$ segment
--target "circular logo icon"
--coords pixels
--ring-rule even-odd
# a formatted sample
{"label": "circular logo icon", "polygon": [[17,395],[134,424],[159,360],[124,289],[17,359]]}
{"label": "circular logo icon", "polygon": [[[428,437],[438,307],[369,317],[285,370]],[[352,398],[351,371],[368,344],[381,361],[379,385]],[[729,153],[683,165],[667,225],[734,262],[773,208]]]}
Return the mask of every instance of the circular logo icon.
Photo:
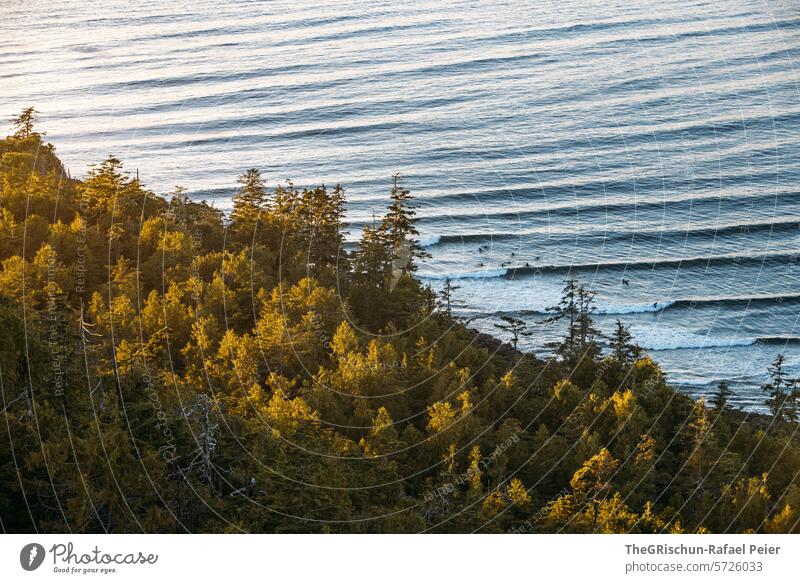
{"label": "circular logo icon", "polygon": [[27,571],[33,571],[40,567],[45,558],[45,550],[43,546],[37,543],[29,543],[23,547],[20,553],[20,563],[23,569]]}

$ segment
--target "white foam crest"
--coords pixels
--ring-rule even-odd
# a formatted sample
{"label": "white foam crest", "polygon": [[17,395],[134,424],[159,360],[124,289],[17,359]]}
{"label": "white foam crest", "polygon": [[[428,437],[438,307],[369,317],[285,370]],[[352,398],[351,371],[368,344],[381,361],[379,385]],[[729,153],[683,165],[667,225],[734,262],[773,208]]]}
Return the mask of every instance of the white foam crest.
{"label": "white foam crest", "polygon": [[642,313],[658,312],[670,307],[676,302],[672,301],[663,301],[659,302],[636,304],[614,304],[606,306],[599,305],[595,313],[599,315],[620,315]]}
{"label": "white foam crest", "polygon": [[643,348],[650,350],[704,349],[709,348],[727,348],[739,346],[749,346],[756,343],[757,338],[739,337],[722,337],[699,334],[666,326],[645,327],[641,326],[632,326],[631,329],[635,342]]}
{"label": "white foam crest", "polygon": [[420,238],[418,242],[419,246],[424,247],[431,247],[437,245],[441,241],[442,235],[432,235],[430,236]]}
{"label": "white foam crest", "polygon": [[500,269],[490,269],[474,272],[431,273],[422,273],[418,274],[421,279],[426,280],[444,280],[449,279],[453,280],[468,279],[477,279],[498,278],[506,275],[507,271],[504,267]]}

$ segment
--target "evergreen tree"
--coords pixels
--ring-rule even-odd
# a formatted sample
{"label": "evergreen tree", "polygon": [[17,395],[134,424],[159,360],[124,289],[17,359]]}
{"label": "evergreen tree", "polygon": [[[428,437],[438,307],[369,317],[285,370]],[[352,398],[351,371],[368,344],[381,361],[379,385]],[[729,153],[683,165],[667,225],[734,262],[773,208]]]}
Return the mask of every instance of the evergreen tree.
{"label": "evergreen tree", "polygon": [[610,344],[613,357],[620,363],[624,365],[629,364],[641,356],[641,348],[633,342],[633,338],[628,325],[627,327],[617,318],[616,326],[612,335]]}
{"label": "evergreen tree", "polygon": [[555,352],[567,362],[574,365],[583,358],[594,359],[600,354],[600,349],[596,339],[601,335],[594,325],[592,314],[595,309],[593,305],[595,293],[591,291],[583,284],[579,284],[571,273],[564,286],[559,304],[547,309],[555,314],[547,322],[566,321],[567,329],[565,338],[555,345]]}
{"label": "evergreen tree", "polygon": [[448,317],[452,317],[452,310],[453,306],[457,306],[461,303],[458,299],[454,298],[454,292],[458,290],[462,286],[453,285],[451,278],[446,278],[443,288],[438,293],[440,307]]}
{"label": "evergreen tree", "polygon": [[777,421],[796,422],[798,418],[798,400],[797,379],[789,378],[784,369],[785,358],[784,354],[778,354],[773,362],[768,368],[771,382],[762,385],[762,389],[768,396],[766,403],[771,413]]}
{"label": "evergreen tree", "polygon": [[733,396],[734,392],[727,381],[723,380],[719,382],[717,389],[710,400],[711,405],[718,411],[723,411],[727,409],[730,397]]}
{"label": "evergreen tree", "polygon": [[576,328],[576,324],[579,312],[577,299],[578,293],[578,285],[576,279],[572,273],[570,273],[564,284],[559,302],[556,306],[548,307],[547,311],[555,314],[545,322],[554,322],[565,320],[567,325],[567,334],[564,340],[556,345],[556,353],[561,354],[569,354],[573,353],[577,345]]}
{"label": "evergreen tree", "polygon": [[[560,360],[516,359],[452,316],[456,286],[447,280],[434,318],[435,293],[401,268],[380,224],[368,225],[350,264],[337,256],[344,232],[342,189],[278,187],[269,207],[256,196],[250,219],[264,219],[256,242],[249,227],[231,240],[222,213],[178,190],[167,200],[150,193],[111,156],[81,180],[61,180],[61,162],[27,129],[28,140],[11,136],[0,143],[0,527],[7,532],[510,532],[792,532],[798,529],[800,448],[795,437],[798,382],[788,377],[782,355],[773,364],[765,389],[776,423],[717,412],[671,388],[651,357],[640,357],[627,328],[617,321],[610,358],[600,359],[592,317],[594,295],[570,276],[552,318],[567,325]],[[495,324],[515,346],[528,332],[522,319],[507,317]],[[729,387],[722,382],[712,402],[717,411],[728,409]],[[392,267],[404,276],[393,289]]]}
{"label": "evergreen tree", "polygon": [[691,421],[688,426],[691,441],[689,458],[687,462],[687,466],[692,480],[692,486],[702,492],[706,477],[711,465],[719,458],[719,454],[713,429],[713,423],[709,415],[705,400],[701,398],[695,402]]}
{"label": "evergreen tree", "polygon": [[367,283],[375,287],[382,287],[386,285],[390,263],[389,256],[376,226],[367,224],[364,228],[357,250],[354,252],[353,261],[354,280],[361,283]]}
{"label": "evergreen tree", "polygon": [[314,267],[314,273],[319,274],[321,269],[328,267],[338,267],[343,271],[347,270],[346,255],[342,249],[345,235],[344,226],[345,205],[344,190],[339,184],[331,193],[323,186],[310,190],[303,190],[298,211],[300,215],[297,236],[306,246],[308,256],[306,261]]}
{"label": "evergreen tree", "polygon": [[582,283],[577,290],[578,310],[578,315],[576,321],[577,330],[575,335],[578,339],[578,346],[580,354],[591,359],[596,359],[600,353],[600,349],[597,340],[601,335],[599,331],[594,325],[592,315],[595,309],[593,304],[596,292],[591,291]]}
{"label": "evergreen tree", "polygon": [[619,467],[619,463],[609,452],[606,448],[602,448],[599,453],[590,458],[574,474],[570,482],[574,495],[582,505],[590,506],[591,510],[592,530],[597,526],[601,505],[610,494],[612,489],[610,480]]}
{"label": "evergreen tree", "polygon": [[518,343],[521,337],[527,337],[532,335],[532,332],[528,331],[526,323],[522,320],[511,316],[501,316],[502,324],[495,324],[495,327],[511,335],[512,348],[517,351]]}
{"label": "evergreen tree", "polygon": [[392,187],[390,195],[390,205],[381,223],[379,232],[388,252],[396,261],[395,269],[403,273],[409,273],[416,270],[415,259],[422,260],[429,258],[430,254],[420,247],[417,238],[419,234],[414,223],[416,212],[413,205],[413,197],[408,190],[400,187],[400,174],[395,174],[392,178]]}
{"label": "evergreen tree", "polygon": [[267,196],[263,179],[259,170],[255,168],[250,168],[237,178],[237,183],[241,185],[238,191],[233,197],[233,209],[231,215],[232,222],[239,230],[251,235],[262,214],[267,208]]}
{"label": "evergreen tree", "polygon": [[87,178],[78,189],[84,209],[88,211],[88,219],[93,219],[98,226],[104,230],[105,237],[113,239],[118,237],[120,230],[140,219],[143,199],[147,195],[141,189],[138,181],[123,170],[123,163],[116,157],[110,154],[100,165],[91,165]]}
{"label": "evergreen tree", "polygon": [[38,113],[34,107],[27,107],[22,110],[20,114],[12,117],[12,123],[15,130],[14,137],[24,139],[34,136],[41,136],[45,134],[34,132],[34,126],[38,118]]}

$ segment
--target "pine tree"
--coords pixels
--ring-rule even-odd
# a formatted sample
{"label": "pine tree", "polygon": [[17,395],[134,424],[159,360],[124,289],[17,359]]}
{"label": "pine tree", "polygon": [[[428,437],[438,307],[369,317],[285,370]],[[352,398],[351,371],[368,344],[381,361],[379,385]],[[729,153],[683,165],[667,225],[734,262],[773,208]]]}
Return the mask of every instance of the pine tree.
{"label": "pine tree", "polygon": [[106,238],[118,235],[125,222],[140,219],[142,206],[142,192],[138,180],[131,178],[127,172],[123,171],[123,163],[116,157],[110,154],[100,165],[91,165],[87,178],[80,187],[81,199],[90,216],[98,226],[108,230],[105,234]]}
{"label": "pine tree", "polygon": [[408,190],[400,186],[400,174],[395,174],[392,178],[392,187],[390,195],[391,202],[386,214],[382,220],[379,232],[388,252],[395,260],[394,269],[402,273],[408,273],[416,270],[415,259],[423,260],[431,256],[421,248],[416,237],[420,234],[414,224],[416,212],[413,205],[413,197]]}
{"label": "pine tree", "polygon": [[454,292],[461,288],[461,286],[453,285],[451,278],[446,278],[442,290],[438,292],[439,302],[440,307],[448,317],[452,316],[452,307],[460,305],[460,301],[453,297]]}
{"label": "pine tree", "polygon": [[571,273],[564,286],[559,304],[547,309],[555,314],[548,322],[566,320],[568,325],[566,337],[559,343],[555,347],[556,354],[560,355],[566,362],[574,364],[583,358],[593,359],[599,356],[600,350],[597,339],[601,334],[594,325],[592,314],[595,308],[593,304],[596,293],[590,290],[583,284],[579,284]]}
{"label": "pine tree", "polygon": [[734,392],[727,381],[723,380],[719,382],[716,392],[712,396],[710,403],[717,411],[725,411],[728,407],[728,402],[730,397],[733,396]]}
{"label": "pine tree", "polygon": [[616,327],[612,335],[610,343],[612,354],[617,361],[624,365],[629,364],[641,355],[641,348],[633,342],[633,338],[630,332],[629,326],[625,326],[618,318],[616,321]]}
{"label": "pine tree", "polygon": [[528,332],[526,323],[522,320],[509,316],[501,316],[502,324],[495,324],[495,327],[511,335],[511,341],[514,350],[517,350],[518,343],[521,337],[528,337],[533,333],[529,331]]}
{"label": "pine tree", "polygon": [[361,283],[367,283],[377,288],[381,288],[386,285],[390,261],[386,248],[375,225],[368,224],[364,226],[362,237],[353,256],[353,268],[355,281]]}
{"label": "pine tree", "polygon": [[599,355],[600,351],[597,340],[601,335],[599,331],[594,325],[592,315],[595,309],[593,304],[596,293],[587,289],[585,285],[581,284],[578,289],[578,316],[577,320],[579,345],[580,352],[585,356],[594,359]]}
{"label": "pine tree", "polygon": [[798,402],[797,379],[789,378],[784,369],[785,358],[784,354],[778,354],[772,364],[767,368],[772,381],[762,385],[762,389],[768,396],[766,403],[771,413],[776,421],[796,422],[798,418]]}
{"label": "pine tree", "polygon": [[[775,359],[764,391],[780,427],[764,436],[762,422],[718,413],[729,407],[730,387],[722,381],[708,407],[671,388],[651,357],[639,358],[628,328],[618,321],[609,358],[599,360],[593,312],[594,294],[570,276],[561,301],[549,314],[567,326],[563,362],[509,359],[445,313],[455,310],[454,283],[446,280],[437,315],[433,290],[405,272],[400,286],[392,292],[393,251],[376,221],[368,225],[351,264],[329,278],[341,242],[344,198],[341,189],[279,187],[262,216],[264,228],[254,246],[248,229],[230,250],[223,215],[206,204],[192,202],[180,188],[166,199],[150,194],[112,157],[92,169],[86,179],[57,182],[61,166],[54,153],[41,165],[43,148],[31,126],[0,144],[0,530],[19,532],[223,532],[354,532],[454,532],[527,530],[606,532],[796,531],[800,491],[793,483],[800,472],[800,450],[793,436],[799,394],[782,355]],[[506,317],[496,325],[515,346],[528,332],[522,319]]]}
{"label": "pine tree", "polygon": [[296,237],[307,249],[307,262],[314,267],[314,272],[318,274],[321,268],[338,266],[343,272],[347,270],[346,254],[342,249],[344,242],[344,222],[345,208],[344,189],[339,185],[330,193],[324,185],[312,190],[305,190],[301,196],[298,210],[300,215],[297,227]]}
{"label": "pine tree", "polygon": [[705,399],[701,398],[695,402],[692,414],[692,420],[688,426],[690,442],[690,453],[687,462],[687,468],[692,481],[692,486],[702,493],[707,475],[713,465],[719,458],[719,453],[713,428],[713,423],[706,405]]}
{"label": "pine tree", "polygon": [[619,463],[609,452],[606,448],[602,448],[600,452],[585,462],[574,474],[570,482],[575,497],[583,504],[591,507],[592,530],[597,524],[600,507],[603,501],[610,495],[612,488],[610,481],[617,471]]}
{"label": "pine tree", "polygon": [[34,132],[34,126],[38,118],[38,113],[34,107],[27,107],[22,110],[20,114],[12,117],[12,123],[15,129],[14,137],[24,139],[34,136],[41,136],[45,134]]}
{"label": "pine tree", "polygon": [[575,326],[578,316],[578,308],[577,299],[578,285],[576,279],[572,273],[570,273],[564,284],[559,302],[556,306],[548,307],[547,311],[555,314],[545,322],[554,322],[566,320],[567,324],[567,335],[564,340],[556,345],[556,354],[569,354],[573,353],[577,344],[577,339],[575,335],[576,328]]}
{"label": "pine tree", "polygon": [[240,231],[251,235],[262,213],[267,208],[267,197],[263,179],[259,170],[255,168],[251,168],[237,178],[237,183],[242,186],[233,197],[233,207],[231,218],[234,225],[238,227]]}
{"label": "pine tree", "polygon": [[169,205],[167,213],[169,218],[180,223],[184,223],[188,220],[187,213],[187,208],[191,202],[187,194],[187,189],[182,186],[175,186],[173,190],[170,194]]}

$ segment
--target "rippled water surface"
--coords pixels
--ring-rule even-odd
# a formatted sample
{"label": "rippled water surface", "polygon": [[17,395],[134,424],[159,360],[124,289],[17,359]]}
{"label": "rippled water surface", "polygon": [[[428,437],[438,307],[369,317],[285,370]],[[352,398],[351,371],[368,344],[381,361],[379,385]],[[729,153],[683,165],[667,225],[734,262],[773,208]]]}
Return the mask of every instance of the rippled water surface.
{"label": "rippled water surface", "polygon": [[5,117],[32,103],[42,112],[44,128],[74,176],[113,151],[159,193],[183,184],[196,196],[228,208],[236,174],[257,165],[271,181],[343,183],[348,190],[353,236],[385,203],[390,175],[400,171],[419,200],[420,231],[433,257],[420,271],[436,287],[447,276],[460,278],[458,294],[475,325],[491,331],[499,311],[520,314],[540,331],[527,347],[541,352],[541,342],[560,331],[536,324],[555,299],[569,265],[598,292],[598,320],[605,329],[620,317],[665,368],[673,382],[694,393],[706,393],[722,378],[732,379],[740,404],[757,405],[767,363],[781,350],[794,370],[800,372],[798,237],[800,233],[800,88],[800,5],[797,1],[664,3],[658,2],[328,2],[139,2],[117,8],[122,3],[5,0],[0,9],[0,113]]}

